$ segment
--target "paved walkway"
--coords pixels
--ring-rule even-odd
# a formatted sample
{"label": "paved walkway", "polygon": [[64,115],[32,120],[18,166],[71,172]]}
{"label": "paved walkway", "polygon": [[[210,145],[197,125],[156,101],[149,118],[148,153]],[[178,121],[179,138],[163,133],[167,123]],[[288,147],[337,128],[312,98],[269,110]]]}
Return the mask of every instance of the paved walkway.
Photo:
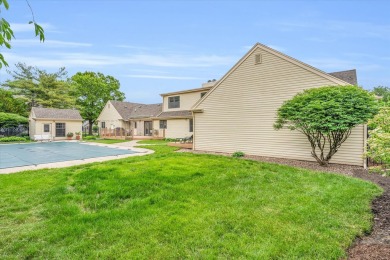
{"label": "paved walkway", "polygon": [[90,163],[107,161],[112,160],[125,158],[133,156],[141,156],[149,154],[154,153],[154,151],[148,149],[140,148],[136,148],[137,140],[127,142],[114,144],[105,144],[89,142],[83,144],[108,147],[112,147],[120,149],[130,149],[137,153],[112,156],[99,157],[93,158],[60,162],[51,163],[26,166],[1,169],[0,170],[0,174],[7,174],[12,173],[29,170],[34,170],[48,168],[55,168],[70,167],[70,166],[86,164]]}

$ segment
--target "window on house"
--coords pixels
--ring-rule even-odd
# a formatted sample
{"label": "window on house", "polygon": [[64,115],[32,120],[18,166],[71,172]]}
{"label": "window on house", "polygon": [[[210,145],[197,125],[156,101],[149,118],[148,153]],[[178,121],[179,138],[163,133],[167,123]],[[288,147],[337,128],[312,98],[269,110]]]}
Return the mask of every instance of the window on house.
{"label": "window on house", "polygon": [[134,122],[134,128],[137,128],[137,122]]}
{"label": "window on house", "polygon": [[50,131],[50,124],[44,124],[43,126],[44,130],[43,128],[44,132],[45,133],[51,132]]}
{"label": "window on house", "polygon": [[189,132],[193,132],[193,119],[190,119],[189,122]]}
{"label": "window on house", "polygon": [[161,120],[159,121],[160,127],[160,129],[167,129],[167,120]]}
{"label": "window on house", "polygon": [[168,108],[180,108],[180,96],[172,96],[174,97],[169,97],[168,100]]}
{"label": "window on house", "polygon": [[56,137],[65,137],[65,123],[56,123]]}
{"label": "window on house", "polygon": [[105,122],[101,122],[101,128],[105,128],[106,126],[105,127]]}
{"label": "window on house", "polygon": [[202,99],[204,95],[206,95],[207,92],[202,92],[200,95]]}

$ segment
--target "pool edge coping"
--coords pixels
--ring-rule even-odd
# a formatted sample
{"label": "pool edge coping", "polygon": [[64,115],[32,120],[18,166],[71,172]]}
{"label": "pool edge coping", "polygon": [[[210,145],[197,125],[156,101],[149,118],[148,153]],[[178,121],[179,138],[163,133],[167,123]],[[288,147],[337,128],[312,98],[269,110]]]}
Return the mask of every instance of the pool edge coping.
{"label": "pool edge coping", "polygon": [[[113,144],[106,144],[89,142],[85,142],[75,141],[87,145],[93,145],[98,146],[115,148],[123,150],[128,150],[130,149],[136,153],[120,155],[115,155],[99,157],[88,158],[86,159],[65,161],[59,162],[50,163],[34,165],[15,167],[0,169],[0,174],[8,174],[26,171],[32,170],[45,169],[58,168],[62,168],[92,163],[99,162],[121,159],[134,156],[141,156],[151,154],[155,152],[149,149],[133,147],[137,142],[132,143],[132,141],[123,143]],[[130,144],[129,146],[119,145],[117,144]],[[69,142],[74,142],[73,140]]]}

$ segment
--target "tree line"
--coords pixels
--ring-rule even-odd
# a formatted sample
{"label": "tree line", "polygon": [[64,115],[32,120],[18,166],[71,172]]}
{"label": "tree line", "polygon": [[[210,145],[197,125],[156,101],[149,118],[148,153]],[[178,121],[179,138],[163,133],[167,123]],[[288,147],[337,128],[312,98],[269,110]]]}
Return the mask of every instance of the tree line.
{"label": "tree line", "polygon": [[48,72],[37,67],[29,66],[23,63],[17,63],[14,71],[8,71],[12,79],[7,80],[1,84],[0,93],[0,112],[11,113],[27,117],[32,107],[37,107],[67,109],[78,109],[83,119],[88,120],[90,133],[92,135],[92,126],[106,103],[110,100],[124,101],[125,97],[124,93],[120,91],[120,81],[111,76],[96,72],[79,72],[69,78],[64,67],[60,68],[55,72]]}

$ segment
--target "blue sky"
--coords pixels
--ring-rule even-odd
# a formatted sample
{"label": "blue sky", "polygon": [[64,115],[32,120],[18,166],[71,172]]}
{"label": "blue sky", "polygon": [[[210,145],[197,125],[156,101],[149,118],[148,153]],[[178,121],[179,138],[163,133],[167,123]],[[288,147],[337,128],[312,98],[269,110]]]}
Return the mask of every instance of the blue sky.
{"label": "blue sky", "polygon": [[[126,95],[126,99],[133,102],[152,103],[162,102],[159,94],[173,91],[200,87],[202,83],[210,79],[219,79],[258,41],[327,72],[352,69],[357,69],[359,84],[367,89],[380,85],[390,86],[390,4],[386,1],[207,1],[137,1],[67,0],[57,1],[29,0],[34,12],[36,21],[44,27],[46,36],[46,43],[39,43],[39,39],[34,37],[32,27],[28,25],[31,14],[25,2],[9,0],[11,9],[0,14],[10,22],[16,37],[12,42],[12,50],[3,49],[0,50],[11,65],[17,62],[23,62],[53,72],[62,67],[66,67],[70,77],[77,72],[96,71],[113,76],[121,82],[121,89]],[[0,73],[0,82],[10,78],[3,68]]]}

